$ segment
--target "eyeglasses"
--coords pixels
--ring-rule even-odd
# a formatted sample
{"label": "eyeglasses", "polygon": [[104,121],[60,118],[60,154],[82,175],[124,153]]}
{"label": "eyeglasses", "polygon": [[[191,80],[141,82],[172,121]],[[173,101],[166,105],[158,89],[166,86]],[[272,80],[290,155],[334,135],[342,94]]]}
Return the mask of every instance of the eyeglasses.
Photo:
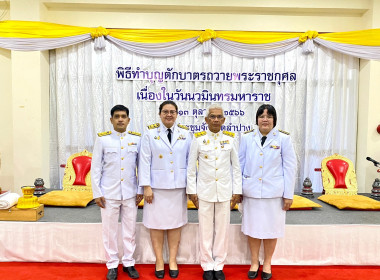
{"label": "eyeglasses", "polygon": [[213,120],[217,119],[220,120],[224,118],[224,116],[220,115],[211,115],[209,116],[208,117],[208,118]]}
{"label": "eyeglasses", "polygon": [[167,110],[162,110],[164,111],[160,111],[165,115],[170,115],[168,114],[174,115],[178,112],[175,110],[169,110],[171,111]]}
{"label": "eyeglasses", "polygon": [[273,116],[271,115],[261,115],[257,117],[261,119],[267,118],[265,119],[273,119]]}

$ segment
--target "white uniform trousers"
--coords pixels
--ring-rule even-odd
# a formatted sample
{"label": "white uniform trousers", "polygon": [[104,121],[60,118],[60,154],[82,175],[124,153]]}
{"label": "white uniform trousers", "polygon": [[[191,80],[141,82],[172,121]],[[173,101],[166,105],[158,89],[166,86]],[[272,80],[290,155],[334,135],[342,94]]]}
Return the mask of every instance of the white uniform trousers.
{"label": "white uniform trousers", "polygon": [[204,271],[213,270],[215,271],[222,270],[227,256],[229,231],[230,217],[230,201],[220,202],[208,202],[203,200],[199,200],[199,208],[198,212],[199,220],[200,255],[201,266]]}
{"label": "white uniform trousers", "polygon": [[101,208],[103,242],[106,253],[107,263],[106,265],[108,269],[117,268],[119,264],[118,243],[118,228],[119,214],[121,217],[121,229],[123,245],[123,253],[122,262],[123,266],[134,266],[135,262],[133,256],[136,246],[135,242],[137,209],[135,197],[124,200],[116,200],[106,199],[106,203],[105,208]]}

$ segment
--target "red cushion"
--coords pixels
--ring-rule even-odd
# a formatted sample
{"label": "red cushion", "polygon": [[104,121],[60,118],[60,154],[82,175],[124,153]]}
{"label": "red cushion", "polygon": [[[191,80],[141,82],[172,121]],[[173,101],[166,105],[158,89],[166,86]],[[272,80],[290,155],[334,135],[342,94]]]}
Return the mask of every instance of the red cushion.
{"label": "red cushion", "polygon": [[91,157],[85,156],[78,156],[72,160],[73,167],[76,175],[75,182],[74,181],[73,185],[81,185],[85,186],[86,184],[85,180],[86,176],[90,170],[91,166]]}
{"label": "red cushion", "polygon": [[335,180],[335,184],[334,188],[340,188],[347,189],[347,187],[345,183],[345,179],[349,165],[346,161],[339,159],[332,159],[327,162],[326,165],[333,176]]}

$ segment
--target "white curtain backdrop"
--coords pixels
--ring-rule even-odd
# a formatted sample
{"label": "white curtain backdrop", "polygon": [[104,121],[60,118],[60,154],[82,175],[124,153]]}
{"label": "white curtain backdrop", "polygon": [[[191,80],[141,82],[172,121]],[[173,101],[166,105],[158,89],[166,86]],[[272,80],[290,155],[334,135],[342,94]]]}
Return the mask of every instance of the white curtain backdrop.
{"label": "white curtain backdrop", "polygon": [[[320,172],[315,172],[324,157],[337,153],[347,157],[355,164],[358,93],[359,59],[336,52],[316,44],[314,52],[305,55],[300,46],[283,53],[262,58],[243,58],[230,55],[213,45],[211,53],[207,54],[203,53],[203,46],[199,45],[183,54],[165,58],[144,56],[130,52],[107,41],[105,49],[95,51],[93,42],[88,41],[68,47],[57,49],[50,52],[50,83],[51,179],[51,186],[59,189],[59,180],[62,175],[59,165],[65,163],[69,156],[84,149],[91,151],[97,133],[111,129],[110,110],[115,104],[123,104],[130,109],[131,122],[128,129],[143,133],[146,125],[158,122],[158,107],[161,102],[137,101],[137,91],[148,85],[149,91],[159,91],[164,85],[170,93],[182,88],[184,92],[201,92],[204,88],[211,92],[232,92],[271,93],[271,104],[275,106],[278,114],[277,127],[291,133],[298,160],[298,177],[296,191],[301,191],[304,177],[310,177],[315,192],[322,192]],[[294,83],[282,83],[278,85],[274,83],[218,82],[206,82],[200,81],[152,83],[148,81],[118,81],[115,74],[118,67],[129,67],[152,71],[165,71],[169,67],[174,71],[221,72],[295,72],[298,80]],[[245,111],[244,116],[227,116],[225,124],[233,124],[254,125],[256,109],[263,103],[222,102],[224,110],[237,109]],[[179,110],[188,110],[206,108],[212,102],[196,102],[178,101]],[[178,121],[183,124],[194,124],[201,125],[204,121],[204,117],[179,116]]]}

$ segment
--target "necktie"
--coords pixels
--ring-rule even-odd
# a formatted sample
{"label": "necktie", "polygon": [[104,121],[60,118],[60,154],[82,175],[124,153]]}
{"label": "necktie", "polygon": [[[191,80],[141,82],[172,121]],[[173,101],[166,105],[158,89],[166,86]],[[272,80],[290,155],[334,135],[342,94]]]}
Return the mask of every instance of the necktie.
{"label": "necktie", "polygon": [[172,134],[171,129],[168,129],[168,139],[171,144],[171,138]]}
{"label": "necktie", "polygon": [[261,144],[263,147],[263,143],[264,144],[267,137],[265,136],[264,135],[261,139]]}

